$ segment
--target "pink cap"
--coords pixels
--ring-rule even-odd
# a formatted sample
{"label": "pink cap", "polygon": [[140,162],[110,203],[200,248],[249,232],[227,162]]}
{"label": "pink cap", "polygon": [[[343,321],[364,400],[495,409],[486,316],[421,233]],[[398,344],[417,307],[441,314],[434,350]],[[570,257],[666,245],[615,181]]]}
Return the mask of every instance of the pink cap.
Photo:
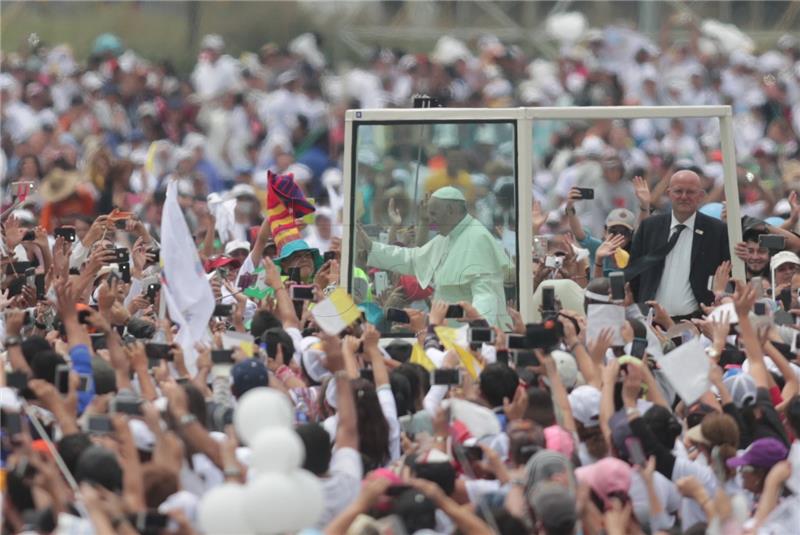
{"label": "pink cap", "polygon": [[552,450],[563,454],[565,457],[570,458],[574,452],[575,448],[573,439],[569,432],[557,425],[553,425],[544,429],[544,433],[546,444],[546,449]]}
{"label": "pink cap", "polygon": [[610,494],[621,492],[628,495],[631,483],[631,467],[625,462],[617,458],[611,457],[606,457],[590,465],[578,468],[575,471],[576,478],[582,483],[588,484],[593,491],[605,502],[607,502]]}

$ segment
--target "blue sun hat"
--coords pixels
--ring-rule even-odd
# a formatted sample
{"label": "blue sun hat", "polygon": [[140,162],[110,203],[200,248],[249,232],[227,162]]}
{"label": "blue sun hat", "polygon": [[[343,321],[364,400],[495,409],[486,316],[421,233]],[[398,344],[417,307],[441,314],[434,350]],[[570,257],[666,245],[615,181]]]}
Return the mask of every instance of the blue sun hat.
{"label": "blue sun hat", "polygon": [[323,258],[317,248],[311,248],[305,240],[299,239],[284,244],[279,256],[273,259],[273,262],[283,271],[280,263],[295,253],[306,251],[311,252],[313,256],[315,271],[320,269],[323,263]]}

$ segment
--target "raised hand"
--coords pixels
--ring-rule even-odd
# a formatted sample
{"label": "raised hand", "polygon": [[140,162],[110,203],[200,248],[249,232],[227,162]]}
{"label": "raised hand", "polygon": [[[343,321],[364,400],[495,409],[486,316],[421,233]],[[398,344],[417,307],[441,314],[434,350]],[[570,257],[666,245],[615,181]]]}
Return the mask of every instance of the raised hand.
{"label": "raised hand", "polygon": [[647,182],[642,176],[636,176],[633,180],[634,192],[640,204],[640,209],[649,211],[651,203],[651,193]]}
{"label": "raised hand", "polygon": [[402,218],[401,214],[399,210],[396,206],[394,197],[390,197],[388,203],[387,211],[390,223],[394,226],[400,226],[402,223]]}
{"label": "raised hand", "polygon": [[625,237],[617,234],[613,234],[603,242],[598,248],[595,253],[596,263],[598,259],[603,259],[612,255],[621,247],[622,247],[625,241]]}

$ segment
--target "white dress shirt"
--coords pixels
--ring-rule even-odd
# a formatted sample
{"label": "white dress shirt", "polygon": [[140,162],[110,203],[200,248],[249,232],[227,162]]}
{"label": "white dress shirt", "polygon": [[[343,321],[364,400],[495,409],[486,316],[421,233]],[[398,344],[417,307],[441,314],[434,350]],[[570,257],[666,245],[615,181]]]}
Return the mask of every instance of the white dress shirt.
{"label": "white dress shirt", "polygon": [[[685,315],[695,312],[698,308],[698,304],[694,296],[690,283],[691,257],[696,213],[682,223],[686,228],[681,233],[675,246],[666,257],[662,275],[656,295],[656,299],[665,309],[670,316]],[[680,224],[673,212],[670,228],[670,238],[675,231],[675,227]]]}

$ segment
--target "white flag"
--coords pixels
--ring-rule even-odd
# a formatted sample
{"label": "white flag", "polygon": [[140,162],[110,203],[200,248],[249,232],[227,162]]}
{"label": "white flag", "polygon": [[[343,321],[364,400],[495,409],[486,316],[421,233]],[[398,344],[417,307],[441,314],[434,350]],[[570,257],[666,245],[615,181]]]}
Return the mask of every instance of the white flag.
{"label": "white flag", "polygon": [[196,370],[196,353],[193,345],[207,338],[208,322],[214,310],[215,302],[211,287],[206,277],[193,240],[177,200],[177,185],[175,181],[169,181],[162,214],[161,233],[162,287],[170,318],[180,326],[176,340],[183,350],[188,371],[193,374]]}

